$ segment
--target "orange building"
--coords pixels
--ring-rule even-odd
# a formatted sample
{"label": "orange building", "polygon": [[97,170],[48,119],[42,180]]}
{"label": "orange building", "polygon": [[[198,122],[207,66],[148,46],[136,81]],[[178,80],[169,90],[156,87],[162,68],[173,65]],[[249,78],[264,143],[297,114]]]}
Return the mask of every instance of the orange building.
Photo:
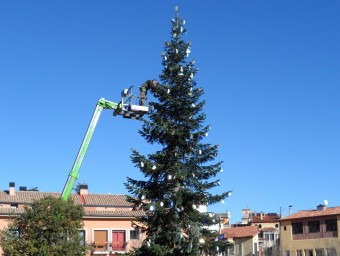
{"label": "orange building", "polygon": [[[104,256],[114,255],[118,253],[128,252],[131,248],[140,246],[144,238],[139,230],[134,229],[131,224],[135,217],[143,215],[143,211],[132,211],[132,205],[126,201],[126,195],[96,194],[88,194],[88,185],[81,185],[79,194],[70,194],[76,204],[82,204],[84,208],[85,212],[83,219],[84,227],[80,231],[83,237],[83,242],[90,245],[92,249],[87,256],[98,255]],[[28,190],[24,187],[20,187],[18,192],[15,189],[15,183],[10,182],[8,191],[0,191],[0,229],[6,228],[8,216],[15,214],[21,214],[25,205],[30,205],[33,201],[38,200],[46,196],[60,197],[62,193],[31,191]],[[2,253],[0,248],[0,254]]]}

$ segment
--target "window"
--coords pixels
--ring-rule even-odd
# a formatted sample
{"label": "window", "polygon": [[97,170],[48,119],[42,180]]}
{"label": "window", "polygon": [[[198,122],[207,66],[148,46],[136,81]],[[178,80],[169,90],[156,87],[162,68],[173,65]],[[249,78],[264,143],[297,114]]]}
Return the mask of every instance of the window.
{"label": "window", "polygon": [[85,237],[85,230],[79,230],[80,242],[81,245],[85,245],[86,244]]}
{"label": "window", "polygon": [[335,248],[327,248],[326,251],[326,256],[336,256],[336,252]]}
{"label": "window", "polygon": [[270,240],[273,241],[274,239],[274,234],[272,232],[270,235]]}
{"label": "window", "polygon": [[17,229],[9,229],[8,231],[11,237],[16,238],[20,238],[20,231]]}
{"label": "window", "polygon": [[337,220],[335,219],[331,219],[329,220],[325,220],[326,227],[326,231],[337,231]]}
{"label": "window", "polygon": [[11,209],[18,208],[18,204],[14,203],[12,204],[10,204],[10,207],[13,208]]}
{"label": "window", "polygon": [[317,256],[324,256],[323,251],[323,249],[315,249],[316,255]]}
{"label": "window", "polygon": [[308,232],[311,233],[315,233],[320,232],[320,222],[318,221],[309,221],[308,224]]}
{"label": "window", "polygon": [[296,256],[302,256],[302,250],[297,250],[296,252]]}
{"label": "window", "polygon": [[290,251],[285,251],[284,254],[284,256],[290,256]]}
{"label": "window", "polygon": [[133,230],[130,230],[130,239],[133,240],[139,240],[140,238],[140,231],[137,229]]}
{"label": "window", "polygon": [[265,240],[268,241],[269,241],[269,234],[265,234]]}
{"label": "window", "polygon": [[292,233],[295,234],[302,234],[303,232],[303,224],[302,222],[298,222],[296,223],[292,223]]}
{"label": "window", "polygon": [[94,247],[95,251],[108,251],[108,231],[106,230],[95,230],[94,233]]}
{"label": "window", "polygon": [[126,242],[125,235],[125,231],[112,231],[112,250],[117,251],[121,251],[125,250],[125,240]]}
{"label": "window", "polygon": [[259,238],[263,238],[263,232],[261,231],[258,236]]}
{"label": "window", "polygon": [[313,256],[313,250],[305,250],[305,256]]}

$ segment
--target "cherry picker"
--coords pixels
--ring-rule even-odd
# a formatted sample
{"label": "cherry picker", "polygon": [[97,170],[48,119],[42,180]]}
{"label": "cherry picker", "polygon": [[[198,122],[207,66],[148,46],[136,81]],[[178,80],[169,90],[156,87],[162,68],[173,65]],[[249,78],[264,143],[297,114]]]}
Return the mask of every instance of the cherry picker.
{"label": "cherry picker", "polygon": [[112,102],[102,98],[98,101],[91,120],[84,137],[80,148],[78,152],[77,156],[64,187],[61,197],[64,201],[67,201],[70,195],[73,188],[75,182],[79,175],[79,170],[88,147],[97,124],[100,116],[103,109],[113,110],[113,115],[115,116],[119,115],[124,118],[133,119],[139,119],[149,111],[147,106],[136,105],[132,104],[133,102],[133,98],[142,98],[139,96],[134,96],[132,93],[132,86],[128,89],[124,89],[121,94],[122,98],[119,103]]}

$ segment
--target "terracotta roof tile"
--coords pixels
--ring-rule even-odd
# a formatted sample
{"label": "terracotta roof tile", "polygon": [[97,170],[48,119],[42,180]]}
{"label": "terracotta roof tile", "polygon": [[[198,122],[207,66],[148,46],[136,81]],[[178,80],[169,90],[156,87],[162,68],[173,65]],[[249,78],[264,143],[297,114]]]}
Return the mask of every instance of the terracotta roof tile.
{"label": "terracotta roof tile", "polygon": [[262,217],[262,220],[260,215],[255,215],[253,216],[251,221],[254,223],[267,223],[278,222],[280,218],[281,217],[277,214],[273,214],[269,215],[268,214],[264,214]]}
{"label": "terracotta roof tile", "polygon": [[[35,200],[39,200],[46,196],[59,197],[61,196],[61,193],[55,192],[26,191],[16,191],[14,195],[10,195],[6,192],[0,190],[0,203],[10,203],[29,204],[33,203]],[[114,206],[127,207],[131,207],[131,203],[127,203],[125,195],[100,194],[89,194],[83,196],[85,201],[85,205],[89,206],[93,205],[100,206]],[[74,200],[75,204],[82,204],[82,201],[79,195],[74,193],[69,196]]]}
{"label": "terracotta roof tile", "polygon": [[14,203],[29,204],[34,202],[32,201],[38,200],[42,198],[47,196],[60,197],[60,193],[53,192],[49,192],[29,191],[17,191],[16,190],[15,195],[10,195],[6,192],[2,191],[0,191],[0,203]]}
{"label": "terracotta roof tile", "polygon": [[16,215],[20,214],[24,212],[24,209],[16,208],[0,208],[0,216],[3,216]]}
{"label": "terracotta roof tile", "polygon": [[126,201],[126,195],[121,195],[101,194],[88,194],[83,196],[85,203],[85,205],[89,206],[90,205],[107,206],[107,205],[111,206],[130,207],[132,206],[132,204]]}
{"label": "terracotta roof tile", "polygon": [[[142,211],[85,211],[84,217],[130,217],[128,218],[139,217],[144,215],[146,214]],[[25,209],[19,208],[0,208],[0,216],[18,215],[23,213]]]}
{"label": "terracotta roof tile", "polygon": [[145,212],[141,211],[88,211],[85,213],[85,217],[123,217],[139,217],[145,215]]}
{"label": "terracotta roof tile", "polygon": [[330,207],[323,210],[315,210],[317,209],[309,210],[303,210],[290,215],[285,217],[281,219],[281,221],[285,220],[298,219],[316,217],[327,216],[336,215],[340,215],[340,208],[339,206],[337,207]]}
{"label": "terracotta roof tile", "polygon": [[237,238],[248,237],[252,237],[259,233],[259,231],[258,227],[254,226],[245,226],[243,227],[234,227],[222,229],[221,232],[224,236],[226,238]]}
{"label": "terracotta roof tile", "polygon": [[[90,206],[101,207],[116,207],[121,209],[119,210],[95,210],[91,209],[85,210],[85,217],[129,217],[129,218],[141,216],[145,213],[142,211],[133,211],[127,208],[132,208],[132,204],[126,201],[126,195],[100,194],[88,194],[83,196],[84,201],[83,202],[79,194],[74,193],[69,196],[74,200],[75,204],[82,204],[86,207],[92,207]],[[33,203],[34,201],[42,199],[43,197],[50,196],[58,198],[61,196],[61,193],[53,192],[27,191],[16,191],[14,196],[4,191],[0,191],[0,203],[7,204],[24,204],[28,205]],[[5,216],[11,215],[11,214],[15,215],[23,213],[25,209],[19,208],[8,208],[0,207],[0,215]],[[121,210],[125,208],[127,210]]]}

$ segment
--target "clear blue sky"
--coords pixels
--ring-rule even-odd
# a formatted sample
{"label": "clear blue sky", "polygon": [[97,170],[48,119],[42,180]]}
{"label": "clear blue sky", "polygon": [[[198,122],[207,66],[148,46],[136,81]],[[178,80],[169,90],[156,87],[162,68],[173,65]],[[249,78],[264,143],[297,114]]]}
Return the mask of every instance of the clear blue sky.
{"label": "clear blue sky", "polygon": [[[224,172],[220,174],[221,185],[215,192],[233,190],[233,196],[222,203],[208,209],[218,212],[230,211],[233,223],[240,221],[242,208],[250,208],[254,211],[274,212],[287,214],[289,205],[293,205],[293,211],[313,208],[327,199],[330,206],[340,206],[339,188],[340,170],[340,2],[333,0],[284,1],[226,0],[202,1],[193,0],[111,1],[56,1],[48,0],[22,1],[0,0],[0,95],[1,99],[0,154],[0,190],[7,190],[9,182],[15,182],[17,186],[38,187],[40,191],[61,192],[65,183],[97,101],[100,97],[119,102],[121,90],[132,85],[138,86],[147,79],[157,78],[161,72],[161,56],[163,42],[170,39],[170,20],[174,15],[174,5],[179,4],[181,17],[185,19],[188,33],[184,39],[192,41],[192,53],[189,59],[195,59],[200,70],[196,78],[197,84],[205,88],[207,123],[213,128],[206,140],[214,144],[220,144],[220,154],[215,161],[224,160]],[[138,178],[140,174],[130,161],[131,147],[146,153],[156,148],[146,144],[137,131],[142,126],[139,122],[112,116],[112,112],[104,110],[81,168],[79,181],[88,183],[90,193],[127,193],[123,185],[127,176]]]}

